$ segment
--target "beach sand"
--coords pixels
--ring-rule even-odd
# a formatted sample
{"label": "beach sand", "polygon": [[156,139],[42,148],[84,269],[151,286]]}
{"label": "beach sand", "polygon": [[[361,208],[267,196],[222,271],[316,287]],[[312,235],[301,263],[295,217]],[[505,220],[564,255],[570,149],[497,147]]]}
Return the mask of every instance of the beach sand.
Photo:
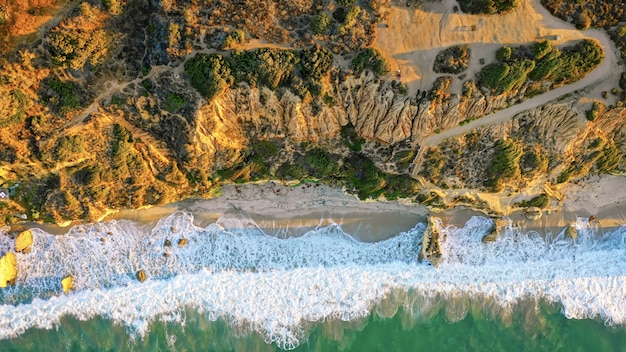
{"label": "beach sand", "polygon": [[[310,183],[288,186],[275,182],[223,186],[219,197],[211,199],[191,199],[167,205],[138,210],[123,210],[110,215],[103,220],[129,220],[147,226],[153,226],[159,219],[180,211],[193,213],[196,225],[203,227],[216,222],[226,229],[249,228],[259,228],[269,235],[280,237],[300,236],[320,226],[339,224],[346,233],[361,241],[370,242],[382,240],[411,229],[418,223],[426,221],[427,216],[432,215],[442,219],[443,224],[461,227],[473,216],[488,216],[483,212],[462,206],[457,206],[441,212],[432,213],[422,205],[400,201],[362,201],[340,189],[320,184]],[[512,226],[521,232],[535,231],[543,235],[560,233],[579,219],[586,221],[591,215],[596,217],[592,224],[602,233],[626,224],[626,177],[605,175],[591,177],[576,184],[567,185],[559,191],[562,199],[542,211],[542,218],[535,220],[526,219],[524,208],[493,219],[499,227]],[[39,227],[48,232],[58,234],[66,233],[69,229],[51,225],[32,224],[25,227]]]}

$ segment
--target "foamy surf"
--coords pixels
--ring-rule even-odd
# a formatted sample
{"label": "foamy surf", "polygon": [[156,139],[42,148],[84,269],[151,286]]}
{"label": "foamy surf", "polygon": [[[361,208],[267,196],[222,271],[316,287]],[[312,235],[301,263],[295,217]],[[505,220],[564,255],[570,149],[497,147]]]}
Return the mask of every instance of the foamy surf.
{"label": "foamy surf", "polygon": [[[626,324],[626,228],[602,235],[581,219],[577,225],[579,236],[577,240],[566,239],[562,233],[546,239],[535,233],[519,233],[514,229],[506,230],[495,243],[483,244],[481,240],[493,223],[488,218],[474,217],[461,229],[440,226],[444,259],[438,269],[416,261],[425,224],[378,243],[359,243],[336,226],[320,228],[297,238],[280,239],[264,235],[248,223],[238,231],[236,224],[226,230],[214,224],[204,228],[194,227],[191,214],[181,213],[164,218],[151,231],[123,221],[75,227],[65,236],[52,236],[41,231],[34,231],[34,247],[30,254],[18,256],[19,274],[16,287],[2,291],[0,313],[0,339],[15,337],[30,328],[54,328],[62,316],[71,315],[83,320],[101,316],[127,326],[131,334],[144,335],[154,320],[178,321],[184,325],[184,309],[193,309],[206,315],[209,320],[225,319],[235,327],[244,327],[256,331],[269,343],[275,343],[282,348],[293,348],[306,340],[308,323],[334,319],[350,321],[367,317],[375,309],[379,314],[392,316],[400,305],[410,311],[423,312],[427,309],[424,297],[443,297],[460,303],[446,306],[446,316],[451,322],[463,319],[468,309],[457,297],[476,297],[495,306],[491,308],[506,312],[522,300],[541,299],[560,304],[567,318],[600,318],[607,324]],[[67,274],[73,275],[77,291],[62,296],[59,279]],[[150,278],[141,284],[134,279],[134,271],[144,269]],[[10,250],[13,242],[2,236],[1,252]],[[176,245],[181,238],[187,239],[187,244],[180,248]],[[171,247],[163,246],[170,239]]]}

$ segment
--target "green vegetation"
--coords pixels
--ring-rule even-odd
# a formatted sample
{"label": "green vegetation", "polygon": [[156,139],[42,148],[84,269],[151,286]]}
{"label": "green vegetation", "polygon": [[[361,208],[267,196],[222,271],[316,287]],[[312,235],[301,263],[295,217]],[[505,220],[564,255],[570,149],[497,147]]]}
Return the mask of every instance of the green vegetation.
{"label": "green vegetation", "polygon": [[193,58],[187,61],[184,66],[185,72],[189,78],[192,86],[208,100],[212,99],[220,94],[231,84],[233,80],[229,66],[222,56],[218,54],[211,54],[209,55],[200,53]]}
{"label": "green vegetation", "polygon": [[299,69],[304,79],[309,79],[319,80],[327,75],[330,71],[333,65],[333,54],[326,48],[317,44],[309,48],[303,49],[300,53]]}
{"label": "green vegetation", "polygon": [[166,97],[165,108],[168,112],[172,113],[177,112],[188,104],[184,96],[180,94],[172,92],[169,92]]}
{"label": "green vegetation", "polygon": [[[516,50],[506,47],[499,49],[496,56],[501,62],[490,64],[483,68],[479,74],[479,85],[487,88],[498,94],[508,93],[513,90],[521,88],[528,79],[538,82],[548,81],[553,87],[573,82],[579,80],[596,67],[604,59],[601,47],[593,41],[583,40],[575,45],[562,50],[552,47],[549,41],[544,41],[534,44],[530,51],[522,47]],[[542,85],[537,85],[527,91],[529,95],[537,94],[542,91]]]}
{"label": "green vegetation", "polygon": [[311,29],[313,34],[322,36],[328,34],[331,24],[331,19],[325,12],[321,12],[314,17],[311,23]]}
{"label": "green vegetation", "polygon": [[356,129],[352,124],[348,123],[348,124],[342,127],[341,132],[342,139],[344,143],[351,151],[356,152],[361,152],[362,144],[366,141],[357,135]]}
{"label": "green vegetation", "polygon": [[549,198],[547,194],[543,193],[542,194],[531,199],[527,201],[523,201],[515,204],[517,205],[515,206],[522,207],[533,207],[544,208],[548,206],[549,204]]}
{"label": "green vegetation", "polygon": [[305,156],[306,162],[308,166],[311,171],[311,174],[322,178],[328,177],[337,171],[337,163],[331,159],[330,154],[326,151],[320,148],[315,148],[306,152]]}
{"label": "green vegetation", "polygon": [[605,109],[603,104],[599,101],[594,101],[592,105],[592,108],[588,111],[587,112],[586,116],[588,121],[594,121],[597,119],[598,115],[602,113]]}
{"label": "green vegetation", "polygon": [[534,62],[530,60],[522,60],[510,64],[504,63],[496,63],[486,66],[480,73],[479,84],[490,89],[498,94],[502,94],[520,88],[526,80],[527,74],[533,70],[535,66]]}
{"label": "green vegetation", "polygon": [[78,135],[72,136],[66,136],[62,137],[58,140],[57,145],[54,152],[55,160],[60,162],[75,161],[78,156],[85,151],[84,142],[82,136]]}
{"label": "green vegetation", "polygon": [[358,1],[356,0],[337,0],[337,2],[340,6],[347,7],[352,6]]}
{"label": "green vegetation", "polygon": [[245,43],[245,32],[242,30],[237,30],[228,34],[227,34],[224,40],[222,47],[222,49],[232,48],[233,46]]}
{"label": "green vegetation", "polygon": [[359,75],[363,70],[368,69],[379,75],[383,75],[387,74],[389,70],[387,62],[380,52],[373,48],[369,48],[362,51],[353,59],[352,63],[352,67],[354,71]]}
{"label": "green vegetation", "polygon": [[507,46],[502,47],[496,51],[496,57],[498,61],[505,62],[509,60],[510,60],[513,53],[513,49],[512,48]]}
{"label": "green vegetation", "polygon": [[544,57],[552,51],[552,47],[550,41],[546,40],[538,42],[533,46],[533,54],[535,59],[538,60],[542,59]]}
{"label": "green vegetation", "polygon": [[53,77],[46,80],[47,86],[51,89],[53,93],[48,100],[52,106],[56,107],[61,113],[71,112],[81,106],[75,88],[74,82],[68,81],[61,81],[58,77]]}
{"label": "green vegetation", "polygon": [[436,57],[433,70],[437,73],[441,73],[458,74],[464,71],[469,67],[470,55],[470,49],[469,45],[456,45],[443,50],[438,53]]}
{"label": "green vegetation", "polygon": [[617,169],[621,162],[622,156],[620,151],[615,144],[611,142],[606,144],[602,150],[602,154],[600,158],[596,161],[596,166],[599,171],[603,173],[608,173],[612,172]]}
{"label": "green vegetation", "polygon": [[499,14],[508,12],[514,9],[520,5],[520,0],[459,0],[458,2],[460,6],[462,11],[466,13],[477,14]]}
{"label": "green vegetation", "polygon": [[519,161],[522,156],[523,151],[519,144],[513,140],[507,139],[509,140],[498,140],[495,144],[494,152],[491,166],[488,172],[491,178],[490,183],[494,191],[498,191],[502,188],[503,183],[519,176],[520,172]]}

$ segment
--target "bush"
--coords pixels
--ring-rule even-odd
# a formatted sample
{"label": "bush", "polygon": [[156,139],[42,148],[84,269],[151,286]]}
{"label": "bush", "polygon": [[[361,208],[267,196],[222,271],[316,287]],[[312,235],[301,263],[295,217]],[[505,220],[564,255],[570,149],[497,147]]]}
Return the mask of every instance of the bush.
{"label": "bush", "polygon": [[296,164],[284,163],[278,168],[276,172],[276,176],[284,180],[299,180],[303,179],[306,174],[306,170],[301,166]]}
{"label": "bush", "polygon": [[459,0],[458,2],[463,12],[467,13],[476,14],[497,14],[504,13],[510,11],[514,9],[520,5],[520,0]]}
{"label": "bush", "polygon": [[514,140],[498,140],[495,144],[495,150],[492,159],[492,163],[489,172],[491,179],[491,184],[494,190],[499,190],[502,182],[516,177],[520,175],[519,161],[523,153],[522,149]]}
{"label": "bush", "polygon": [[337,2],[340,6],[347,7],[354,5],[357,1],[358,0],[337,0]]}
{"label": "bush", "polygon": [[543,40],[545,41],[537,42],[533,47],[533,54],[535,59],[537,60],[541,59],[545,56],[552,51],[551,42],[547,40]]}
{"label": "bush", "polygon": [[233,83],[233,78],[229,66],[221,55],[217,54],[206,54],[200,53],[185,63],[184,67],[186,75],[189,77],[191,85],[209,101],[220,94]]}
{"label": "bush", "polygon": [[548,206],[549,202],[549,197],[544,193],[531,199],[527,201],[524,201],[517,203],[517,206],[522,207],[533,207],[544,208]]}
{"label": "bush", "polygon": [[507,46],[502,47],[496,51],[496,59],[503,62],[510,60],[511,57],[513,52],[512,48]]}
{"label": "bush", "polygon": [[352,64],[352,68],[357,74],[361,73],[364,69],[369,69],[379,75],[384,75],[389,72],[388,63],[381,54],[375,49],[369,48],[362,51],[353,59]]}
{"label": "bush", "polygon": [[68,81],[61,81],[58,77],[54,77],[47,80],[47,84],[55,94],[49,99],[52,105],[58,108],[60,112],[65,113],[72,111],[78,108],[80,105],[78,97],[76,93],[74,82]]}
{"label": "bush", "polygon": [[85,151],[83,138],[79,134],[74,136],[65,136],[60,138],[57,143],[54,154],[57,161],[63,162],[70,161],[74,161],[78,155]]}
{"label": "bush", "polygon": [[329,16],[325,12],[321,12],[314,17],[311,23],[311,29],[314,35],[326,35],[330,28],[331,24],[331,20]]}
{"label": "bush", "polygon": [[458,45],[443,50],[438,53],[435,60],[434,69],[435,73],[441,73],[458,74],[464,71],[468,68],[470,59],[470,49],[469,45]]}
{"label": "bush", "polygon": [[336,171],[336,163],[331,160],[330,154],[326,151],[320,148],[315,148],[306,152],[306,161],[308,165],[312,172],[312,175],[322,178],[329,176]]}
{"label": "bush", "polygon": [[333,65],[333,54],[326,48],[317,44],[300,52],[299,68],[303,78],[311,78],[317,80],[319,80],[328,74]]}

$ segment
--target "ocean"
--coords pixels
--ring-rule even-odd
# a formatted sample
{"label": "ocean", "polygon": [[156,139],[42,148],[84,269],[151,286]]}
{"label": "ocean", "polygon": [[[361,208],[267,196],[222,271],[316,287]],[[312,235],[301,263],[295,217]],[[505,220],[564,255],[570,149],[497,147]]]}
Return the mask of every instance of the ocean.
{"label": "ocean", "polygon": [[[179,212],[162,218],[155,226],[120,220],[72,227],[65,235],[55,235],[33,228],[34,242],[30,254],[16,254],[19,271],[15,286],[0,290],[0,351],[80,351],[84,350],[113,351],[267,351],[280,350],[317,351],[626,351],[626,226],[602,232],[582,217],[577,221],[578,239],[572,240],[563,233],[544,234],[507,227],[495,242],[486,244],[480,240],[494,226],[490,218],[474,216],[460,229],[437,221],[442,237],[443,260],[437,268],[417,260],[426,223],[417,223],[413,229],[377,242],[364,242],[343,231],[340,225],[321,226],[298,236],[279,238],[265,233],[250,219],[238,217],[241,227],[231,220],[197,227],[191,213]],[[0,254],[14,249],[14,240],[0,234]],[[62,292],[61,278],[72,275],[75,289],[67,295]],[[148,280],[139,283],[135,273],[144,270]]]}

